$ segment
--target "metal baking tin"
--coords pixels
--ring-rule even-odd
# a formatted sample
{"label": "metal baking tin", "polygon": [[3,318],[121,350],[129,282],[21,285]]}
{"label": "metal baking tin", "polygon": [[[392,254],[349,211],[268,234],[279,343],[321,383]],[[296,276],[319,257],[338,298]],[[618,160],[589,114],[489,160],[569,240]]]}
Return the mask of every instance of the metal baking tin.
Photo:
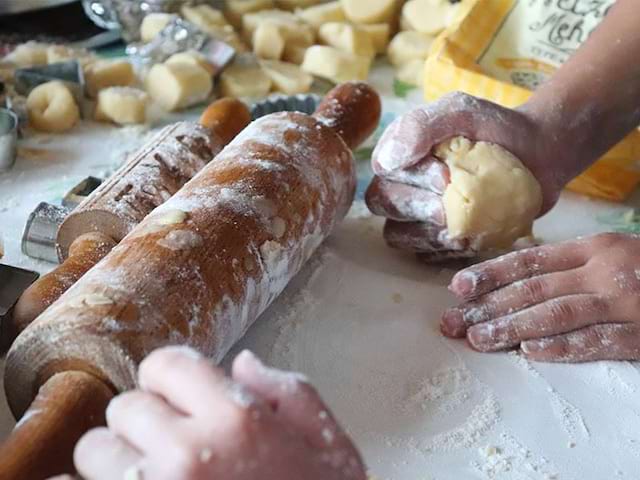
{"label": "metal baking tin", "polygon": [[56,249],[56,238],[58,229],[71,210],[67,208],[50,204],[42,201],[29,216],[25,228],[22,239],[21,246],[22,252],[26,255],[30,257],[47,261],[51,263],[58,263],[59,261]]}
{"label": "metal baking tin", "polygon": [[16,92],[22,95],[27,96],[33,89],[42,84],[50,81],[57,80],[64,82],[70,89],[78,105],[82,105],[84,101],[84,95],[85,81],[82,67],[77,60],[59,62],[43,66],[15,69],[14,78]]}
{"label": "metal baking tin", "polygon": [[0,108],[0,172],[11,169],[15,163],[17,152],[17,141],[19,120],[17,116],[12,110],[4,108]]}
{"label": "metal baking tin", "polygon": [[314,113],[322,98],[322,97],[316,94],[299,94],[295,95],[273,95],[264,100],[254,103],[251,107],[251,114],[253,120],[272,113],[287,111],[288,112],[302,112],[310,115]]}
{"label": "metal baking tin", "polygon": [[102,183],[102,179],[91,176],[84,179],[71,189],[62,199],[62,206],[72,210],[76,207]]}

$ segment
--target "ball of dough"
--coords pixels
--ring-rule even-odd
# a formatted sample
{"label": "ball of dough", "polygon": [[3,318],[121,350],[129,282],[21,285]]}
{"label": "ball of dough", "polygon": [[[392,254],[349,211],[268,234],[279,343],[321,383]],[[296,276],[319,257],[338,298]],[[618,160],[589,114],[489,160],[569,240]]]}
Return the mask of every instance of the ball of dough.
{"label": "ball of dough", "polygon": [[319,39],[325,44],[353,54],[368,57],[375,57],[375,51],[372,40],[368,33],[356,26],[347,23],[335,22],[330,22],[321,26],[318,33]]}
{"label": "ball of dough", "polygon": [[284,31],[280,26],[274,23],[264,22],[257,27],[253,34],[253,51],[256,56],[263,59],[278,60],[283,56],[286,40]]}
{"label": "ball of dough", "polygon": [[166,13],[154,12],[145,16],[140,27],[140,35],[142,42],[146,43],[152,41],[157,35],[161,31],[165,28],[170,21],[171,21],[178,16]]}
{"label": "ball of dough", "polygon": [[298,66],[290,63],[275,61],[262,61],[261,65],[265,73],[268,75],[272,82],[274,90],[291,95],[300,93],[304,93],[309,91],[313,82],[313,77]]}
{"label": "ball of dough", "polygon": [[330,22],[342,22],[346,21],[346,17],[340,1],[336,0],[331,2],[320,4],[296,11],[296,15],[309,24],[317,31],[323,24]]}
{"label": "ball of dough", "polygon": [[28,67],[46,65],[48,62],[47,54],[48,44],[31,41],[26,43],[19,45],[11,52],[4,57],[3,60],[16,66],[17,67]]}
{"label": "ball of dough", "polygon": [[410,0],[402,7],[401,22],[403,30],[414,30],[431,35],[436,35],[444,29],[451,20],[451,9],[457,8],[446,0]]}
{"label": "ball of dough", "polygon": [[72,94],[68,87],[63,83],[59,81],[52,81],[40,85],[30,92],[26,103],[29,121],[34,128],[41,131],[58,133],[71,129],[80,118],[79,108],[76,104]]}
{"label": "ball of dough", "polygon": [[168,58],[165,62],[166,64],[177,63],[186,63],[198,66],[209,72],[210,75],[214,75],[215,71],[215,68],[208,60],[203,54],[198,51],[194,50],[186,50],[188,51],[181,52],[174,54]]}
{"label": "ball of dough", "polygon": [[473,142],[463,137],[456,137],[436,146],[435,156],[443,161],[449,166],[451,181],[444,192],[443,201],[449,234],[454,238],[469,238],[478,250],[494,248],[506,248],[518,239],[531,234],[533,221],[540,212],[542,201],[542,193],[540,185],[531,172],[512,154],[496,144],[484,142]]}
{"label": "ball of dough", "polygon": [[347,18],[354,23],[363,24],[370,24],[390,22],[393,18],[398,4],[397,0],[340,0]]}
{"label": "ball of dough", "polygon": [[207,99],[212,91],[213,85],[212,78],[208,71],[197,65],[184,62],[172,62],[174,63],[157,64],[152,67],[146,79],[146,89],[153,99],[163,108],[168,111],[174,111],[195,105]]}
{"label": "ball of dough", "polygon": [[237,97],[251,97],[253,98],[266,96],[270,91],[272,84],[271,80],[267,74],[258,66],[244,65],[235,64],[224,70],[220,78],[220,87],[222,96]]}
{"label": "ball of dough", "polygon": [[136,76],[132,65],[127,61],[115,60],[117,61],[110,61],[100,60],[87,65],[84,72],[85,74],[86,90],[89,97],[96,98],[99,91],[105,88],[115,86],[132,86],[136,81]]}
{"label": "ball of dough", "polygon": [[393,65],[398,66],[402,65],[416,59],[424,60],[428,57],[429,51],[435,37],[415,31],[403,31],[395,35],[388,46],[387,53],[389,60]]}
{"label": "ball of dough", "polygon": [[148,101],[148,96],[144,91],[130,87],[110,87],[99,92],[98,97],[95,114],[96,121],[110,121],[121,125],[134,124],[140,124],[146,122],[146,109]]}
{"label": "ball of dough", "polygon": [[311,74],[330,80],[335,83],[339,83],[356,80],[363,81],[367,79],[371,62],[371,58],[363,57],[339,50],[335,48],[326,46],[315,45],[307,49],[301,68]]}

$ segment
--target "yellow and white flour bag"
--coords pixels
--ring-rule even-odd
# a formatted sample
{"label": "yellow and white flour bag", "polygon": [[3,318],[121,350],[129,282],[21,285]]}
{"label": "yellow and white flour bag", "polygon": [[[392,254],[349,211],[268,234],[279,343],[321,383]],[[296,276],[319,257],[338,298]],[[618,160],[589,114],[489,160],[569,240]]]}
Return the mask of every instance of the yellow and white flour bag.
{"label": "yellow and white flour bag", "polygon": [[[461,91],[490,100],[507,107],[514,107],[526,102],[535,88],[546,79],[575,52],[602,20],[616,0],[469,0],[464,3],[455,20],[435,41],[425,64],[424,79],[424,97],[430,101],[452,91]],[[616,201],[624,200],[640,182],[640,131],[635,130],[584,173],[569,184],[568,188],[576,192]]]}

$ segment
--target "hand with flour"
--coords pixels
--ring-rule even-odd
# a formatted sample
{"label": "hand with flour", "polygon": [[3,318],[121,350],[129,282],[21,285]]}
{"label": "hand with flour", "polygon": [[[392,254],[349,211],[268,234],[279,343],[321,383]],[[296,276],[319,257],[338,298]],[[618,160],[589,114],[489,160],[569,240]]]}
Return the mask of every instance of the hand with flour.
{"label": "hand with flour", "polygon": [[360,455],[315,391],[300,375],[278,371],[265,367],[250,351],[243,352],[234,360],[231,379],[194,351],[179,347],[168,347],[154,352],[141,364],[139,372],[139,389],[118,396],[111,403],[107,411],[108,428],[96,429],[86,434],[77,445],[74,457],[78,472],[87,480],[117,479],[190,480],[226,479],[235,480],[366,480],[366,475]]}
{"label": "hand with flour", "polygon": [[474,349],[484,352],[518,348],[529,358],[540,361],[575,362],[602,360],[640,360],[640,235],[606,233],[587,238],[515,252],[464,270],[454,277],[450,289],[464,303],[445,312],[441,325],[442,332],[449,337],[466,337]]}

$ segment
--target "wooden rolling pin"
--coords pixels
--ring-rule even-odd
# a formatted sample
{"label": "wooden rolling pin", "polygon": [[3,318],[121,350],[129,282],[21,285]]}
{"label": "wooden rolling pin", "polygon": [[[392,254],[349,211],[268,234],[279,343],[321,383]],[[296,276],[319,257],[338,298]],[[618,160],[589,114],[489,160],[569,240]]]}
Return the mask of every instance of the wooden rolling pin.
{"label": "wooden rolling pin", "polygon": [[[299,113],[272,114],[255,121],[231,142],[220,155],[166,203],[152,212],[115,248],[18,337],[7,357],[5,384],[9,404],[17,419],[22,416],[36,396],[40,410],[55,406],[66,393],[47,387],[54,378],[59,384],[66,375],[74,375],[80,391],[94,392],[104,385],[118,392],[134,387],[138,363],[154,349],[169,344],[188,344],[218,362],[275,298],[347,212],[355,191],[355,168],[351,148],[376,129],[380,114],[380,100],[367,84],[351,83],[336,87],[319,106],[316,118]],[[55,413],[39,416],[31,409],[21,427],[34,435],[11,436],[0,452],[0,472],[11,466],[11,475],[0,478],[25,478],[22,473],[31,467],[32,480],[59,472],[46,469],[52,449],[47,440],[54,437],[68,448],[68,459],[76,439],[61,441]],[[68,420],[85,415],[80,407]],[[344,123],[341,118],[353,118],[353,124]],[[340,125],[341,136],[330,126]],[[335,99],[340,99],[340,108],[335,108]]]}
{"label": "wooden rolling pin", "polygon": [[251,115],[245,104],[235,99],[226,98],[213,102],[204,112],[199,121],[200,126],[185,121],[165,128],[87,198],[62,224],[58,233],[59,248],[63,262],[51,272],[43,276],[25,291],[15,306],[11,324],[6,331],[12,339],[26,327],[101,259],[136,225],[149,213],[175,193],[229,143],[251,120]]}

